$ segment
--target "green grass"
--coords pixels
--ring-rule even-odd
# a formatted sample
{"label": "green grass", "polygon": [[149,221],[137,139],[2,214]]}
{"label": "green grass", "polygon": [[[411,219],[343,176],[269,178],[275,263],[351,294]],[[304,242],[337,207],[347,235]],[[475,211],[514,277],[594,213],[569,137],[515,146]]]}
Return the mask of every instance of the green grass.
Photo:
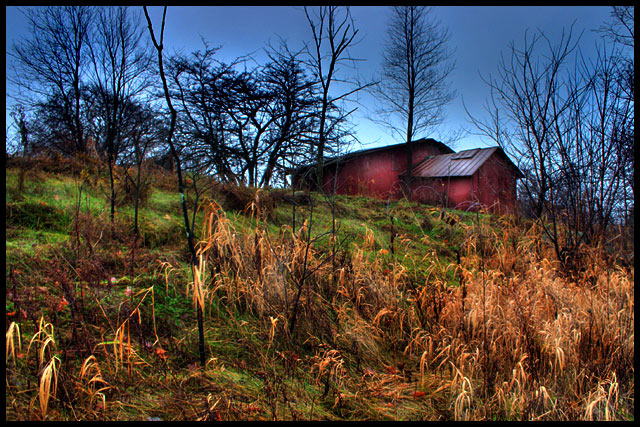
{"label": "green grass", "polygon": [[12,227],[7,229],[6,240],[6,254],[9,258],[9,254],[19,254],[28,256],[33,255],[36,248],[41,249],[59,244],[67,241],[69,237],[67,233],[63,232],[49,231],[37,229],[32,229],[24,227]]}

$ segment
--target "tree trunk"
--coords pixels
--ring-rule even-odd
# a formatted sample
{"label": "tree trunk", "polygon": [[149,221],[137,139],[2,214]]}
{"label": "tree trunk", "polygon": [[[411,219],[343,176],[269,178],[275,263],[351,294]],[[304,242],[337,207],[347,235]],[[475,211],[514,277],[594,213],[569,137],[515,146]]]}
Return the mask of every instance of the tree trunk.
{"label": "tree trunk", "polygon": [[[188,246],[191,256],[192,269],[199,264],[195,249],[192,233],[190,232],[189,221],[186,202],[184,195],[184,190],[181,166],[179,157],[172,140],[176,125],[177,112],[172,104],[164,71],[162,53],[163,46],[162,37],[159,44],[158,44],[153,31],[151,20],[147,11],[146,6],[142,6],[148,23],[148,27],[153,43],[156,48],[158,55],[160,77],[162,81],[166,101],[170,111],[171,117],[169,133],[167,137],[167,144],[169,145],[173,160],[174,160],[178,178],[178,190],[180,195]],[[204,369],[206,363],[203,326],[203,314],[199,304],[197,307],[197,317],[199,337],[199,348],[201,365]],[[161,32],[163,35],[166,12],[166,5],[164,8]]]}

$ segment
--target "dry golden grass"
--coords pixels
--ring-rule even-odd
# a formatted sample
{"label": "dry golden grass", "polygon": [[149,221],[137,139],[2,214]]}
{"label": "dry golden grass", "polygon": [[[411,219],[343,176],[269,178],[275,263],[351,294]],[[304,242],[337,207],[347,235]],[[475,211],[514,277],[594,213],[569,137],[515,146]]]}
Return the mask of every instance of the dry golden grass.
{"label": "dry golden grass", "polygon": [[[41,376],[38,395],[39,405],[42,417],[45,418],[47,414],[49,400],[51,396],[55,396],[57,391],[58,371],[60,360],[57,356],[53,356],[43,370]],[[53,383],[53,391],[50,389]]]}
{"label": "dry golden grass", "polygon": [[[509,419],[538,420],[621,419],[621,408],[633,409],[634,311],[633,271],[606,264],[601,251],[584,247],[584,269],[567,275],[553,259],[553,250],[543,242],[543,233],[535,222],[526,228],[505,217],[494,220],[500,225],[484,223],[459,224],[466,236],[460,248],[460,264],[444,264],[434,252],[416,256],[407,251],[410,239],[396,238],[396,251],[407,253],[401,262],[388,259],[386,250],[376,250],[373,233],[367,228],[360,242],[352,244],[348,255],[332,265],[329,254],[318,250],[308,236],[309,223],[305,223],[295,234],[285,225],[277,236],[269,235],[259,221],[253,233],[238,233],[216,204],[205,207],[205,219],[198,253],[200,265],[189,288],[196,304],[212,315],[213,301],[226,307],[229,313],[239,308],[265,319],[264,327],[267,343],[261,358],[268,360],[276,341],[297,340],[317,347],[309,368],[317,385],[324,384],[324,395],[332,389],[338,406],[346,396],[357,397],[352,388],[365,381],[369,390],[385,390],[380,396],[402,396],[411,380],[420,386],[430,385],[432,401],[447,401],[451,420]],[[356,376],[347,367],[353,358],[379,366],[403,366],[411,373],[405,381],[391,381],[368,374]],[[298,322],[293,336],[288,328],[299,303]],[[416,275],[414,266],[427,263],[424,275]],[[247,208],[260,218],[257,202]],[[460,284],[452,287],[451,276]]]}
{"label": "dry golden grass", "polygon": [[21,346],[20,329],[18,324],[12,321],[7,330],[6,335],[6,353],[5,362],[8,366],[10,358],[10,354],[14,362],[14,364],[16,360],[15,345],[16,339],[18,344],[18,349],[21,350]]}
{"label": "dry golden grass", "polygon": [[[41,419],[46,419],[49,411],[49,403],[52,398],[55,399],[58,388],[58,379],[61,360],[56,353],[56,344],[53,325],[45,320],[44,317],[40,317],[38,324],[38,328],[31,339],[27,348],[26,354],[18,356],[28,362],[31,353],[31,349],[34,348],[37,359],[37,363],[35,367],[39,377],[35,396],[31,399],[30,406],[30,411],[32,411],[37,399]],[[7,334],[7,345],[6,360],[9,361],[9,353],[13,360],[16,371],[12,372],[14,375],[18,370],[14,343],[17,336],[19,349],[21,347],[19,329],[15,323],[12,323],[8,329]],[[14,388],[9,379],[9,372],[7,372],[7,390]]]}
{"label": "dry golden grass", "polygon": [[54,328],[52,324],[44,320],[44,317],[41,317],[38,326],[38,331],[33,336],[27,349],[27,356],[30,352],[31,346],[35,344],[38,357],[39,365],[41,368],[44,364],[45,358],[48,350],[52,353],[51,347],[55,347]]}
{"label": "dry golden grass", "polygon": [[95,356],[91,355],[83,362],[78,380],[76,381],[76,385],[79,390],[89,398],[88,406],[91,407],[101,403],[101,408],[106,408],[106,395],[103,393],[111,388],[103,378],[102,372]]}
{"label": "dry golden grass", "polygon": [[[126,366],[126,370],[128,377],[137,372],[136,366],[151,366],[151,364],[144,359],[136,348],[136,343],[131,338],[131,321],[137,321],[138,325],[142,324],[142,304],[150,294],[152,314],[152,328],[155,340],[149,345],[154,346],[158,345],[159,340],[156,329],[155,316],[154,290],[153,286],[140,290],[130,297],[132,302],[135,297],[143,296],[137,302],[135,307],[129,309],[130,311],[123,314],[127,317],[120,323],[120,310],[124,303],[121,303],[118,309],[118,319],[116,323],[120,325],[113,332],[113,339],[109,341],[102,341],[95,347],[102,347],[107,360],[110,361],[110,355],[113,355],[113,362],[114,370],[112,374],[115,375]],[[156,347],[156,354],[163,351],[160,347]],[[109,362],[109,370],[111,373],[111,363]],[[108,318],[103,310],[103,314],[108,321]],[[106,349],[111,348],[111,353]]]}
{"label": "dry golden grass", "polygon": [[[536,250],[535,234],[539,232],[534,228],[518,238],[518,245],[509,245],[516,230],[506,228],[502,237],[480,229],[468,234],[461,270],[466,290],[463,313],[460,294],[442,291],[444,299],[438,325],[430,331],[415,329],[407,351],[420,354],[420,373],[423,377],[430,371],[442,371],[448,361],[454,368],[454,380],[465,379],[455,401],[455,419],[483,419],[491,414],[510,419],[576,419],[582,415],[573,408],[582,408],[585,419],[617,419],[616,411],[619,404],[618,383],[613,379],[622,372],[633,387],[634,331],[633,326],[633,274],[619,268],[609,269],[595,257],[577,281],[568,279],[557,271],[558,266]],[[474,405],[472,395],[474,388],[476,395],[482,396],[482,404]],[[583,402],[576,401],[576,396],[589,396]],[[421,293],[423,307],[426,301]],[[626,393],[633,395],[633,388]]]}
{"label": "dry golden grass", "polygon": [[[436,373],[447,379],[441,385],[453,396],[453,419],[487,419],[496,418],[540,420],[547,419],[619,419],[620,398],[618,378],[624,378],[626,403],[633,405],[634,303],[633,272],[606,264],[601,251],[585,247],[583,253],[584,269],[568,275],[554,259],[550,248],[542,244],[543,234],[536,224],[523,230],[505,218],[498,218],[501,227],[478,224],[467,226],[467,237],[463,245],[461,264],[443,265],[435,255],[424,255],[432,263],[421,286],[413,286],[402,264],[384,265],[382,255],[370,258],[374,234],[367,232],[360,247],[356,246],[352,254],[348,274],[343,267],[339,272],[337,295],[341,299],[332,301],[338,314],[338,322],[351,332],[350,341],[371,352],[401,344],[406,355],[413,355],[422,381]],[[444,280],[451,273],[465,283],[458,288],[452,287]],[[588,396],[582,402],[577,396]]]}

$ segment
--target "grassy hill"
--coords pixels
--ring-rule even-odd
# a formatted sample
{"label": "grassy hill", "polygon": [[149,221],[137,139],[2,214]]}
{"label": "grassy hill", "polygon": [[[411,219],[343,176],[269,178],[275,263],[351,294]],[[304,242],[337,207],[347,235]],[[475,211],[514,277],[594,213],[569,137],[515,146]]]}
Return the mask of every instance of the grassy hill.
{"label": "grassy hill", "polygon": [[[133,232],[133,205],[121,187],[114,225],[110,224],[107,200],[108,187],[99,163],[60,160],[10,161],[6,170],[6,416],[10,420],[516,420],[633,419],[634,406],[634,268],[620,266],[611,255],[595,248],[583,247],[581,262],[573,272],[560,268],[536,224],[521,219],[452,211],[408,202],[337,196],[333,203],[316,194],[307,199],[283,190],[262,191],[218,185],[206,194],[195,218],[201,269],[193,275],[174,177],[154,169],[139,215],[140,239],[136,242]],[[207,362],[203,369],[199,363],[195,303],[203,307]]]}

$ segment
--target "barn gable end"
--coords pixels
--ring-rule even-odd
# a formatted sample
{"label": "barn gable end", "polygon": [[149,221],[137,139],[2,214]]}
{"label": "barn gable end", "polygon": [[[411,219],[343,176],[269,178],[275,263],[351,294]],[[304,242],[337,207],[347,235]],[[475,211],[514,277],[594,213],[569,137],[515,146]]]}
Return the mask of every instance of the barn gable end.
{"label": "barn gable end", "polygon": [[427,158],[415,165],[412,173],[416,181],[412,187],[416,199],[428,203],[439,203],[458,209],[473,210],[485,208],[497,213],[513,212],[517,207],[516,188],[516,180],[523,177],[519,169],[513,164],[500,147],[490,147],[467,150]]}

